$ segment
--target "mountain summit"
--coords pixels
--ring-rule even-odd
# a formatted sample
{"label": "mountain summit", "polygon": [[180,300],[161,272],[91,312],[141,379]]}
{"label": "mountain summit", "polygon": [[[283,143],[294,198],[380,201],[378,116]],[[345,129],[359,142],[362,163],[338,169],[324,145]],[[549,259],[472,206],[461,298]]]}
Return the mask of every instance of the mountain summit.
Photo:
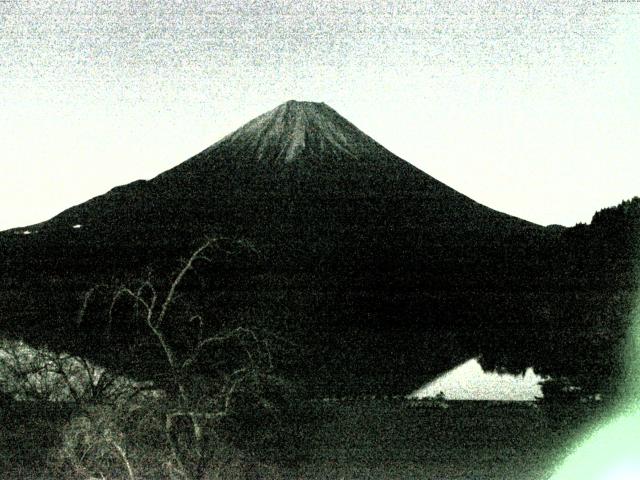
{"label": "mountain summit", "polygon": [[367,143],[364,134],[324,103],[304,102],[291,100],[256,118],[223,139],[217,146],[223,144],[227,147],[245,150],[256,162],[280,163],[290,163],[300,159],[305,153],[313,152],[315,157],[330,156],[340,153],[353,157],[357,156],[358,148]]}
{"label": "mountain summit", "polygon": [[[250,121],[183,164],[161,176],[183,175],[208,177],[219,172],[224,176],[241,177],[257,174],[265,180],[270,176],[288,176],[290,181],[312,176],[317,186],[324,181],[334,185],[324,185],[327,190],[340,190],[344,185],[345,178],[349,177],[349,187],[355,187],[357,192],[375,187],[370,182],[378,184],[386,177],[393,178],[412,176],[419,177],[423,180],[430,177],[396,156],[368,136],[326,104],[290,100]],[[370,178],[378,175],[378,180]]]}

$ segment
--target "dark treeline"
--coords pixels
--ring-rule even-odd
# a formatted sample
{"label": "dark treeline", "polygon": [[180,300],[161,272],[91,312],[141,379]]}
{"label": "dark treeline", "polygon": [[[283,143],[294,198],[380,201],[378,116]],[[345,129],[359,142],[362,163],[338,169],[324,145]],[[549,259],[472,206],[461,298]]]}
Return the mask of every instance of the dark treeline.
{"label": "dark treeline", "polygon": [[[546,256],[546,269],[538,298],[532,297],[533,303],[521,305],[535,314],[528,323],[529,328],[506,333],[510,338],[493,343],[490,348],[482,348],[485,367],[520,371],[527,365],[534,365],[538,373],[553,376],[565,385],[581,386],[583,394],[600,392],[610,396],[615,395],[624,370],[625,350],[638,291],[638,271],[640,231],[640,199],[636,197],[617,206],[597,211],[590,225],[582,224],[562,230],[549,246]],[[552,382],[545,393],[552,396],[555,387]],[[501,347],[508,344],[512,347],[508,351]]]}

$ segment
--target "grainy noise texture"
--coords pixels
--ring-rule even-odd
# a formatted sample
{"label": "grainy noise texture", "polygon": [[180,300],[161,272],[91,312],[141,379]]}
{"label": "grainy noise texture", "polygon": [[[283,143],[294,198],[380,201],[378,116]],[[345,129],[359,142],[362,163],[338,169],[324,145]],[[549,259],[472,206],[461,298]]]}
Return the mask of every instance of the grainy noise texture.
{"label": "grainy noise texture", "polygon": [[[638,255],[640,232],[640,54],[640,2],[599,0],[552,1],[214,0],[0,0],[0,477],[85,479],[321,479],[542,480],[555,471],[571,476],[616,436],[625,457],[635,455],[636,401]],[[583,434],[596,426],[606,427],[590,439]],[[606,422],[617,407],[618,421]],[[566,456],[580,442],[586,448]]]}
{"label": "grainy noise texture", "polygon": [[0,193],[2,204],[20,198],[17,207],[1,213],[0,229],[37,222],[115,185],[152,176],[178,163],[251,118],[289,99],[323,101],[337,109],[392,151],[457,189],[490,206],[542,224],[588,221],[593,211],[635,194],[631,172],[637,172],[637,122],[639,61],[634,49],[639,27],[637,5],[621,2],[583,1],[537,2],[460,1],[404,2],[364,1],[291,2],[283,1],[49,1],[10,0],[0,3],[1,138],[5,186]]}

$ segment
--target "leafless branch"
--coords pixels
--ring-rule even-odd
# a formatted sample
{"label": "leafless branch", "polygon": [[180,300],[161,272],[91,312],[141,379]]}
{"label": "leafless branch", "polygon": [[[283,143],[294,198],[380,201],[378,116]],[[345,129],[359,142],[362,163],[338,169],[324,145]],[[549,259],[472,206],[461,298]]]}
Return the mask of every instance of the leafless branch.
{"label": "leafless branch", "polygon": [[83,303],[76,321],[77,325],[79,325],[83,322],[86,311],[92,298],[97,292],[110,289],[109,285],[101,283],[93,286],[86,292],[83,299]]}
{"label": "leafless branch", "polygon": [[177,275],[171,285],[168,293],[163,303],[155,326],[160,327],[165,318],[170,307],[173,301],[178,287],[187,273],[193,268],[195,262],[198,260],[210,261],[211,260],[207,257],[202,254],[216,241],[212,239],[208,241],[194,252],[184,266]]}
{"label": "leafless branch", "polygon": [[[160,347],[165,364],[164,375],[173,388],[169,397],[168,410],[164,410],[164,422],[158,418],[160,429],[163,424],[171,459],[165,466],[180,477],[190,480],[202,478],[205,466],[210,454],[205,447],[206,429],[215,436],[215,423],[230,415],[238,394],[244,391],[243,383],[253,386],[267,377],[262,374],[274,368],[269,340],[263,338],[252,328],[241,326],[224,330],[221,325],[208,323],[209,319],[190,302],[179,302],[189,291],[183,285],[189,274],[195,274],[202,286],[202,279],[196,270],[200,262],[212,262],[209,252],[217,250],[231,256],[234,252],[218,239],[211,238],[193,252],[170,279],[166,290],[158,288],[149,275],[143,280],[130,285],[120,284],[112,290],[108,312],[109,329],[118,313],[117,307],[124,298],[133,303],[133,318],[144,321],[155,344]],[[234,363],[226,360],[217,364],[220,369],[215,394],[209,390],[203,395],[194,381],[194,367],[208,348],[220,351],[232,346],[244,354],[243,366],[228,373],[222,365],[224,361],[229,366]],[[90,363],[80,361],[78,367],[90,383],[92,397],[110,388],[122,402],[129,402],[142,392],[153,389],[153,385],[140,384],[127,386],[128,393],[119,392],[115,379],[104,372],[97,371]],[[110,444],[126,467],[129,480],[134,479],[134,470],[123,444],[113,437]],[[178,340],[170,336],[174,328],[179,328],[181,321],[195,328],[181,330],[191,333],[186,345],[179,346]],[[80,317],[84,316],[91,298],[101,286],[94,288],[86,294]],[[60,366],[59,373],[64,381],[69,382],[69,374]],[[270,411],[275,407],[266,399],[261,399],[263,406]],[[255,251],[251,244],[236,242],[246,248]],[[189,439],[188,453],[182,443],[185,438]],[[74,390],[72,394],[79,396],[80,392]],[[74,385],[68,384],[71,392]],[[217,365],[209,365],[213,369]]]}
{"label": "leafless branch", "polygon": [[135,480],[135,476],[131,465],[124,450],[115,440],[111,439],[109,443],[112,445],[120,457],[126,468],[129,480]]}

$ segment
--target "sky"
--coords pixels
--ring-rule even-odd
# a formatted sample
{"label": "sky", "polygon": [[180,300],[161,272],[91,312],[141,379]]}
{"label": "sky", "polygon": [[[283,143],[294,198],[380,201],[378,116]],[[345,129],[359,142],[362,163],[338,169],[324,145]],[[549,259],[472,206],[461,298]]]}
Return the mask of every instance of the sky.
{"label": "sky", "polygon": [[37,223],[120,184],[153,176],[187,159],[254,117],[290,99],[324,101],[388,149],[457,190],[492,208],[541,224],[588,222],[595,211],[640,194],[640,2],[596,0],[582,1],[362,1],[254,0],[246,1],[0,0],[0,230]]}

